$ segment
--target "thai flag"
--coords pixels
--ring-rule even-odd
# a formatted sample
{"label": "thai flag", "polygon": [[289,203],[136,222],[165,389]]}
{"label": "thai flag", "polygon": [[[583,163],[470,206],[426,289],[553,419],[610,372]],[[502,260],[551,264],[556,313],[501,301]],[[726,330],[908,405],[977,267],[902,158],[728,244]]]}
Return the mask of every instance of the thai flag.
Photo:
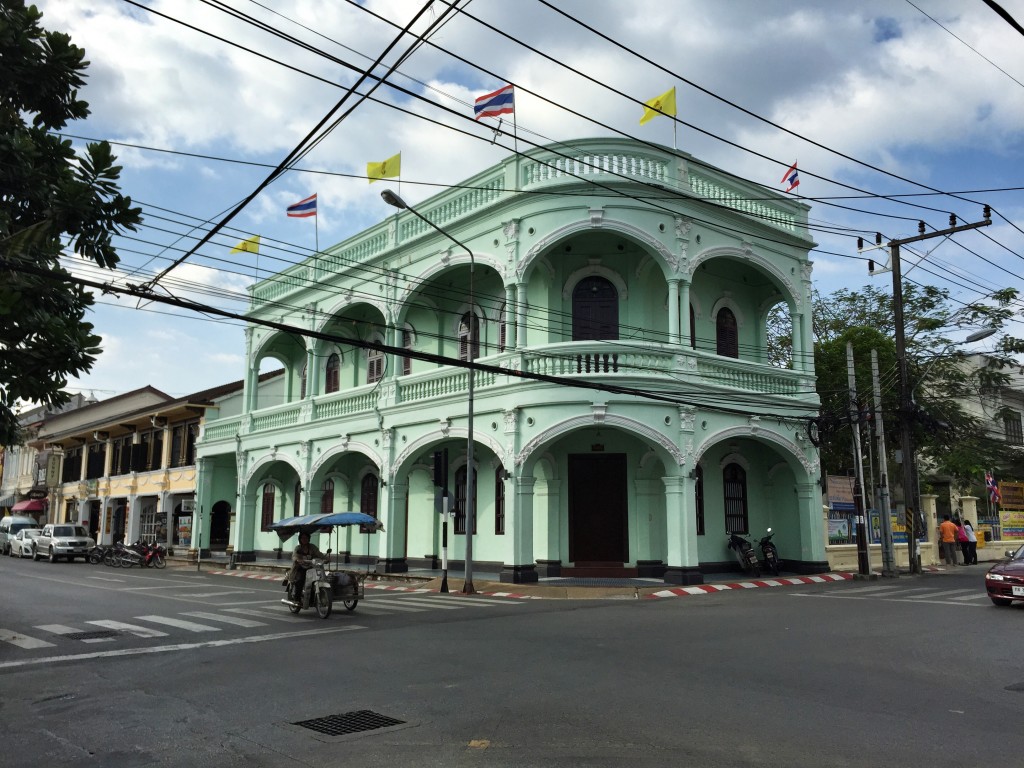
{"label": "thai flag", "polygon": [[301,201],[287,207],[287,217],[308,217],[317,215],[317,193]]}
{"label": "thai flag", "polygon": [[514,86],[509,84],[491,93],[476,98],[474,108],[474,116],[476,120],[487,117],[493,117],[501,115],[514,113]]}
{"label": "thai flag", "polygon": [[798,175],[797,162],[795,162],[784,175],[780,183],[788,183],[789,187],[784,191],[789,192],[798,187],[800,183]]}
{"label": "thai flag", "polygon": [[990,472],[985,472],[985,478],[986,484],[988,488],[991,502],[998,503],[1001,499],[1001,495],[995,480]]}

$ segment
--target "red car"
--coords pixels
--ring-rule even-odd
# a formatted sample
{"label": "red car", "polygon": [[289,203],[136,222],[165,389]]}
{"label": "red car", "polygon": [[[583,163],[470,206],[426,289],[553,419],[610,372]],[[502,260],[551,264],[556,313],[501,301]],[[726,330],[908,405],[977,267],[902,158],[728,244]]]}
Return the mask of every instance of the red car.
{"label": "red car", "polygon": [[985,578],[986,589],[989,597],[996,606],[1009,606],[1014,601],[1024,601],[1024,545],[1013,552],[1008,552],[1009,559],[996,564],[986,573]]}

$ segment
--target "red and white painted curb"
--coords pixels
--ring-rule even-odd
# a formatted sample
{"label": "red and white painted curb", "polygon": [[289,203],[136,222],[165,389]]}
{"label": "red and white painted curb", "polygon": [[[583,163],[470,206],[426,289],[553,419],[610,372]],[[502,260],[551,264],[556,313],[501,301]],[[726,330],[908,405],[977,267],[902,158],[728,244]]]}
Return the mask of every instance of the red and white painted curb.
{"label": "red and white painted curb", "polygon": [[721,584],[711,584],[672,588],[644,595],[642,599],[647,599],[706,594],[737,589],[746,589],[833,582],[853,579],[854,573],[832,573],[812,576],[761,580]]}

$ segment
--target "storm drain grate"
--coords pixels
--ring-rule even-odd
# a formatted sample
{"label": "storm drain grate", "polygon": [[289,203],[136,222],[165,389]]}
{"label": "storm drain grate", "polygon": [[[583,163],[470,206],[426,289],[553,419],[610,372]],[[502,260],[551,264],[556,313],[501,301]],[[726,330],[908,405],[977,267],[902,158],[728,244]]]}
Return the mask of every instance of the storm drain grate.
{"label": "storm drain grate", "polygon": [[390,727],[404,724],[405,722],[367,710],[356,711],[297,722],[292,724],[331,736],[338,736]]}
{"label": "storm drain grate", "polygon": [[105,639],[119,636],[121,632],[114,630],[101,630],[99,631],[92,631],[69,633],[63,636],[69,639],[76,640],[84,640]]}

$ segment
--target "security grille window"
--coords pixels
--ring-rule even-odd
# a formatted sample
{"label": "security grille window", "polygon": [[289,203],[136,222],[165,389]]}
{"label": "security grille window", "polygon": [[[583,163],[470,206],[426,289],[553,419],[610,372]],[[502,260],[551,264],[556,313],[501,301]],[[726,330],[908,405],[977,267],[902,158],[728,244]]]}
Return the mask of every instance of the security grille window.
{"label": "security grille window", "polygon": [[692,303],[689,308],[690,343],[691,349],[696,349],[695,319],[695,313]]}
{"label": "security grille window", "polygon": [[[409,350],[413,348],[414,337],[412,332],[408,330],[402,330],[402,348]],[[410,375],[412,371],[412,358],[405,355],[402,359],[402,375]]]}
{"label": "security grille window", "polygon": [[301,491],[302,493],[301,482],[297,481],[294,487],[293,502],[293,516],[299,516],[301,513]]}
{"label": "security grille window", "polygon": [[705,535],[704,499],[703,478],[703,469],[701,465],[697,465],[695,472],[695,497],[696,519],[696,529],[697,535]]}
{"label": "security grille window", "polygon": [[[369,473],[363,477],[361,482],[360,505],[360,511],[363,513],[378,519],[378,503],[379,481],[378,477],[374,473]],[[361,533],[374,533],[376,529],[371,529],[366,526],[360,526]]]}
{"label": "security grille window", "polygon": [[505,494],[504,471],[504,467],[498,467],[495,472],[495,496],[494,500],[495,516],[495,535],[504,535],[505,531]]}
{"label": "security grille window", "polygon": [[729,308],[722,308],[718,313],[716,318],[717,340],[717,354],[734,358],[738,358],[738,333],[735,315]]}
{"label": "security grille window", "polygon": [[263,486],[262,497],[261,522],[261,530],[265,531],[269,530],[269,526],[274,522],[275,506],[275,487],[272,483],[267,483]]}
{"label": "security grille window", "polygon": [[592,276],[579,281],[573,290],[572,305],[572,341],[603,340],[618,340],[618,297],[616,287],[608,280],[602,277]]}
{"label": "security grille window", "polygon": [[113,451],[111,470],[111,476],[115,476],[128,474],[132,469],[131,463],[132,449],[132,435],[129,434],[122,437],[117,438],[112,441],[112,453]]}
{"label": "security grille window", "polygon": [[199,427],[199,420],[177,423],[171,430],[171,437],[172,441],[170,463],[170,467],[190,466],[194,463],[195,442]]}
{"label": "security grille window", "polygon": [[1007,442],[1012,445],[1020,445],[1024,444],[1024,428],[1022,428],[1022,421],[1020,413],[1004,415],[1004,423],[1005,437]]}
{"label": "security grille window", "polygon": [[339,391],[340,387],[340,356],[334,353],[329,356],[325,370],[325,393],[331,393]]}
{"label": "security grille window", "polygon": [[506,304],[503,303],[499,310],[498,349],[499,353],[505,351],[507,344]]}
{"label": "security grille window", "polygon": [[321,497],[320,511],[324,514],[329,514],[333,513],[334,492],[334,485],[333,481],[328,479],[324,481]]}
{"label": "security grille window", "polygon": [[383,377],[384,367],[384,353],[378,350],[367,350],[367,383],[374,383],[378,381]]}
{"label": "security grille window", "polygon": [[467,312],[461,319],[458,332],[459,342],[459,359],[462,361],[479,358],[480,331],[478,318],[474,315],[472,318],[473,326],[473,334],[472,332],[473,343],[472,358],[469,354],[470,332],[470,316]]}
{"label": "security grille window", "polygon": [[747,493],[745,471],[739,464],[731,463],[723,469],[723,483],[726,531],[743,534],[749,533],[748,520]]}
{"label": "security grille window", "polygon": [[104,469],[106,446],[104,441],[97,443],[93,443],[88,446],[86,479],[97,479],[103,476]]}
{"label": "security grille window", "polygon": [[82,448],[79,447],[68,450],[65,454],[62,470],[62,483],[76,482],[81,478],[82,456]]}
{"label": "security grille window", "polygon": [[[458,468],[455,474],[454,523],[454,532],[457,536],[466,534],[467,528],[467,472],[465,466]],[[474,485],[475,497],[478,487],[476,471],[474,469]],[[477,531],[476,519],[474,521],[474,527],[473,534],[476,535]]]}
{"label": "security grille window", "polygon": [[307,385],[307,369],[308,365],[304,364],[301,371],[300,382],[300,399],[305,399],[306,395]]}
{"label": "security grille window", "polygon": [[143,507],[140,517],[140,535],[142,540],[148,543],[154,543],[157,539],[157,533],[159,526],[157,510],[155,506]]}

